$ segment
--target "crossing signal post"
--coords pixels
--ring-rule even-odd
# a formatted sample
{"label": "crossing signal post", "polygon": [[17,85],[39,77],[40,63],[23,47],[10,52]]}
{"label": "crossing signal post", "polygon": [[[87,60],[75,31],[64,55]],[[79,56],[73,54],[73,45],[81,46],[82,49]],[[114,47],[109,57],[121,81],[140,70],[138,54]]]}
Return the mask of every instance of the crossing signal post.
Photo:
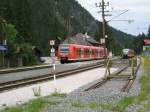
{"label": "crossing signal post", "polygon": [[53,68],[53,73],[54,83],[56,86],[56,67],[55,60],[56,62],[55,57],[55,47],[54,49],[55,41],[54,40],[50,40],[50,47],[51,45],[50,54],[51,60]]}

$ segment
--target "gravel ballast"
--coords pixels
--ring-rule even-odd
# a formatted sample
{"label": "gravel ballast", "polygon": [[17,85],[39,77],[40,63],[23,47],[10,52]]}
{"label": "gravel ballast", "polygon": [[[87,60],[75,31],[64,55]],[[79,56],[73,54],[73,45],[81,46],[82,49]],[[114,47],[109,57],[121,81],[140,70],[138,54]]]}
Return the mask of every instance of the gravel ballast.
{"label": "gravel ballast", "polygon": [[[100,80],[102,79],[99,79],[93,82],[81,87],[74,91],[69,94],[63,101],[63,102],[56,107],[50,108],[49,107],[48,112],[111,112],[111,111],[103,109],[102,108],[101,106],[96,106],[96,108],[90,108],[89,104],[95,104],[99,105],[103,104],[107,104],[111,103],[114,104],[114,105],[124,97],[136,96],[139,95],[141,89],[140,86],[139,80],[143,72],[143,67],[141,66],[138,71],[137,74],[136,78],[129,92],[122,92],[121,90],[123,86],[124,84],[125,86],[126,81],[122,80],[111,80],[105,83],[101,86],[99,88],[88,91],[83,91]],[[134,110],[138,109],[138,106],[136,105],[132,105],[125,109],[125,112],[134,112]]]}

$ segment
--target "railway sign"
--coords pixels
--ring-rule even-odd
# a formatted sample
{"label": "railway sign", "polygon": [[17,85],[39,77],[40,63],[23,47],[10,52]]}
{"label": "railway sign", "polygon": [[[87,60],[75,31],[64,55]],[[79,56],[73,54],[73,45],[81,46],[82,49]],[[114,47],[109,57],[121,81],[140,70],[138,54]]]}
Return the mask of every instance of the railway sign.
{"label": "railway sign", "polygon": [[53,48],[51,48],[51,53],[54,53],[55,51],[55,49]]}
{"label": "railway sign", "polygon": [[100,38],[101,44],[105,44],[105,38],[101,38],[101,40]]}
{"label": "railway sign", "polygon": [[53,57],[55,57],[55,50],[52,46],[50,56]]}
{"label": "railway sign", "polygon": [[51,46],[55,45],[55,40],[50,40],[50,44]]}
{"label": "railway sign", "polygon": [[51,57],[55,57],[55,48],[53,48],[53,47],[55,44],[55,40],[50,40],[50,45],[52,46],[51,50],[50,48],[50,55]]}

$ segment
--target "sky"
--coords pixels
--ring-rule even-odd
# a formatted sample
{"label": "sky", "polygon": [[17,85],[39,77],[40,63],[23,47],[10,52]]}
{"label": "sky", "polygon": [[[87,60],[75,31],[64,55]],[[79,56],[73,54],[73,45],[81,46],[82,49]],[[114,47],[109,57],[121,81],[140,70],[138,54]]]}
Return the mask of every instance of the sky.
{"label": "sky", "polygon": [[[136,35],[143,33],[147,33],[149,25],[150,25],[150,0],[103,0],[107,3],[108,2],[110,3],[106,10],[107,10],[111,11],[107,14],[111,14],[111,16],[107,17],[106,18],[107,21],[111,20],[109,23],[109,25],[117,29],[127,33],[129,34]],[[101,13],[98,13],[99,10],[100,12],[100,8],[96,7],[95,4],[95,3],[99,3],[102,1],[100,0],[75,0],[77,1],[86,9],[88,10],[95,19],[102,21]],[[116,18],[113,17],[117,16],[125,11],[125,10],[129,10],[127,12]],[[129,22],[130,19],[133,22]],[[115,19],[112,19],[113,18]]]}

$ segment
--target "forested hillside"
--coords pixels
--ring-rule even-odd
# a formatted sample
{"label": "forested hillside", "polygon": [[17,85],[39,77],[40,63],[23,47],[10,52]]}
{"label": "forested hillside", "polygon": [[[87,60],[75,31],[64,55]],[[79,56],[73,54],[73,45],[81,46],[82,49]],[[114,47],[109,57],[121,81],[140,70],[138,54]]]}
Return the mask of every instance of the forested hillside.
{"label": "forested hillside", "polygon": [[[97,26],[96,22],[92,16],[84,9],[74,0],[1,0],[1,16],[9,23],[13,24],[16,28],[19,33],[19,35],[23,37],[25,41],[33,44],[37,46],[40,46],[40,48],[47,49],[49,44],[48,42],[50,39],[54,39],[58,40],[56,37],[64,38],[66,38],[67,35],[71,35],[75,34],[79,32],[83,32],[88,31],[89,35],[94,35],[97,28]],[[69,31],[68,33],[68,29],[70,29]]]}
{"label": "forested hillside", "polygon": [[[21,48],[21,45],[24,44],[23,48],[24,47],[28,49],[28,48],[24,46],[35,46],[41,49],[44,53],[45,54],[49,54],[49,40],[53,39],[56,40],[56,45],[57,45],[67,37],[79,33],[83,33],[83,35],[86,31],[89,35],[93,37],[94,37],[98,42],[100,37],[102,37],[102,24],[94,19],[89,13],[89,12],[82,7],[79,3],[74,0],[1,0],[0,5],[0,17],[1,25],[4,23],[3,20],[5,20],[5,24],[8,24],[8,26],[13,26],[10,28],[13,28],[16,33],[14,34],[13,32],[15,38],[13,42],[8,40],[9,36],[2,33],[3,28],[1,28],[1,38],[3,34],[10,44],[14,44],[12,52],[19,52],[17,48]],[[120,31],[118,31],[111,27],[108,27],[107,33],[109,38],[109,43],[111,43],[112,44],[108,44],[109,48],[113,51],[115,51],[115,49],[119,49],[123,46],[127,47],[131,46],[133,41],[135,37],[131,35],[128,35]],[[7,33],[7,30],[3,32]],[[5,30],[7,29],[6,27]]]}

